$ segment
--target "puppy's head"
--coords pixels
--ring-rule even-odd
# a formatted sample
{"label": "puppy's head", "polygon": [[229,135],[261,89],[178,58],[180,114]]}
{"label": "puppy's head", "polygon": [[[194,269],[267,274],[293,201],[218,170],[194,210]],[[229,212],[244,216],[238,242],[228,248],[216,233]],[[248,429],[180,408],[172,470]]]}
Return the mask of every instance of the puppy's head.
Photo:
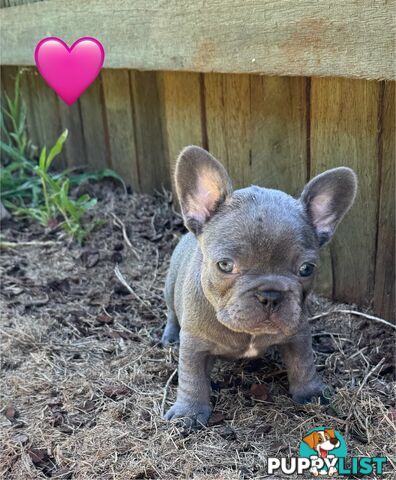
{"label": "puppy's head", "polygon": [[304,437],[303,440],[310,448],[317,451],[320,457],[326,457],[328,452],[340,446],[340,442],[337,438],[333,429],[326,429],[323,431],[315,431]]}
{"label": "puppy's head", "polygon": [[316,177],[306,185],[300,198],[296,199],[281,191],[253,186],[233,192],[230,178],[222,165],[206,151],[198,147],[191,146],[184,149],[177,160],[175,176],[176,188],[186,227],[197,236],[202,252],[202,266],[201,283],[205,295],[216,311],[218,320],[232,330],[252,334],[295,334],[298,330],[305,298],[312,286],[318,259],[319,248],[330,240],[338,224],[353,203],[356,191],[356,176],[351,169],[343,167],[332,169]]}

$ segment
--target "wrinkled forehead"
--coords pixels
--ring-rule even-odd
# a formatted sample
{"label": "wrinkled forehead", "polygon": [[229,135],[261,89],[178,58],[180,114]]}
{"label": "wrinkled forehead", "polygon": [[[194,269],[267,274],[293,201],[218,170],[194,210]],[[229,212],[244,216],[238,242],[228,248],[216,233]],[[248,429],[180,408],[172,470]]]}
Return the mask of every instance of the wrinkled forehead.
{"label": "wrinkled forehead", "polygon": [[219,211],[208,224],[203,233],[203,244],[207,254],[212,257],[219,257],[242,258],[247,261],[256,261],[258,256],[265,263],[274,263],[293,258],[304,251],[317,252],[317,240],[300,203],[292,197],[280,191],[265,189],[257,187],[250,188],[236,191],[231,198]]}

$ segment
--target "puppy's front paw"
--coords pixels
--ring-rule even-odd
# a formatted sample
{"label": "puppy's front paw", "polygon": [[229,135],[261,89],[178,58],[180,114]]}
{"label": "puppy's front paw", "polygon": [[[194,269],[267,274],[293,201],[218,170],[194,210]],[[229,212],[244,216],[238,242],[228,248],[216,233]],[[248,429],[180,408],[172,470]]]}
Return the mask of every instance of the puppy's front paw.
{"label": "puppy's front paw", "polygon": [[207,425],[210,416],[212,412],[212,407],[207,404],[186,403],[177,401],[164,416],[165,420],[179,419],[183,426],[189,431],[197,430]]}
{"label": "puppy's front paw", "polygon": [[178,345],[179,343],[179,337],[180,327],[176,320],[171,317],[167,322],[161,340],[162,345],[165,347]]}
{"label": "puppy's front paw", "polygon": [[294,388],[291,392],[293,400],[297,403],[302,404],[306,404],[311,402],[316,399],[319,399],[321,404],[329,404],[331,398],[334,392],[333,392],[332,388],[326,385],[319,380],[315,380],[307,384]]}
{"label": "puppy's front paw", "polygon": [[175,328],[173,329],[169,328],[171,329],[165,329],[165,330],[161,338],[161,344],[165,347],[174,346],[178,346],[179,344],[179,332],[180,331]]}

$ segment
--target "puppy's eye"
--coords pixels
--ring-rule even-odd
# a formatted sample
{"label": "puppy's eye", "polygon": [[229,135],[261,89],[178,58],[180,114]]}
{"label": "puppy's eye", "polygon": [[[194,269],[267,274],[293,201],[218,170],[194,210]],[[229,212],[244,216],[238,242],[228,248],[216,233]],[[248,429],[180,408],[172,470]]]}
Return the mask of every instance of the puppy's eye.
{"label": "puppy's eye", "polygon": [[306,262],[301,265],[299,269],[299,275],[302,277],[307,277],[311,275],[313,273],[315,266],[313,263]]}
{"label": "puppy's eye", "polygon": [[322,443],[323,441],[323,440],[320,436],[318,439],[318,443]]}
{"label": "puppy's eye", "polygon": [[218,267],[220,271],[221,271],[224,273],[230,273],[233,271],[234,267],[234,262],[230,259],[221,259],[217,264]]}

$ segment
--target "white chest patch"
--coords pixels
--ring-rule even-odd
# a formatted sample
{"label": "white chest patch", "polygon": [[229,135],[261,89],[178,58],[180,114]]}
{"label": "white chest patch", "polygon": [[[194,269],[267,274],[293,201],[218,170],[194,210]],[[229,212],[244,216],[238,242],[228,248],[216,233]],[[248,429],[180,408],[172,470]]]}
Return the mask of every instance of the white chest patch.
{"label": "white chest patch", "polygon": [[245,351],[242,356],[244,358],[249,358],[256,357],[259,353],[259,352],[255,346],[254,344],[253,337],[248,347]]}

